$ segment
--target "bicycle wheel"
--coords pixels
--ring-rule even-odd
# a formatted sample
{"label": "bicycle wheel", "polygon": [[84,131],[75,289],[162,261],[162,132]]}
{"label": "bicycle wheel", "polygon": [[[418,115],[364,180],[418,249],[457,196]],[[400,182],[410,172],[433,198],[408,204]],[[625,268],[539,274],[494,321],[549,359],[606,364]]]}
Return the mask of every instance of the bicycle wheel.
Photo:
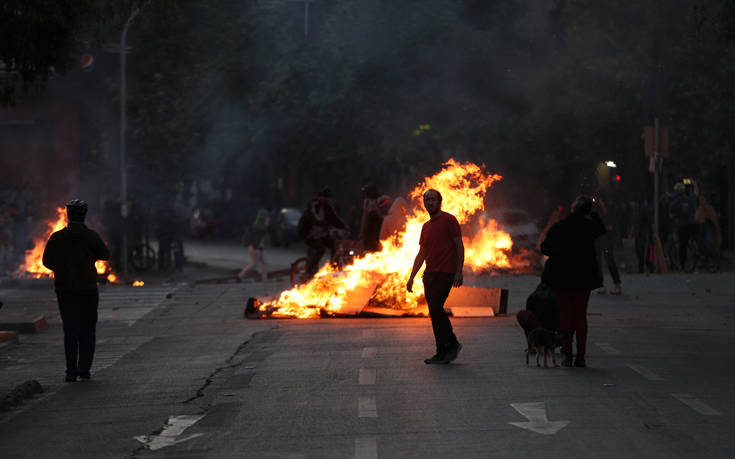
{"label": "bicycle wheel", "polygon": [[156,259],[155,251],[147,244],[136,244],[138,245],[131,246],[128,252],[128,257],[131,265],[135,271],[148,271],[155,265]]}
{"label": "bicycle wheel", "polygon": [[307,262],[307,257],[302,257],[293,262],[291,266],[290,277],[290,281],[292,286],[293,286],[306,280],[307,276],[306,268]]}
{"label": "bicycle wheel", "polygon": [[693,238],[689,240],[687,245],[686,256],[685,264],[682,270],[687,273],[690,273],[694,271],[696,267],[699,255],[697,245]]}

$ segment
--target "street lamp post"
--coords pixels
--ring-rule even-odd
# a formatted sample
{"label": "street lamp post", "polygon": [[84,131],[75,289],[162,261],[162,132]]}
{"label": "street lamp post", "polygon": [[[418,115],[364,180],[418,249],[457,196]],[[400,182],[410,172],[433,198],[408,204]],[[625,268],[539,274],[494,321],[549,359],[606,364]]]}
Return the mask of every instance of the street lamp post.
{"label": "street lamp post", "polygon": [[121,264],[124,278],[128,275],[128,253],[127,219],[128,215],[127,202],[127,177],[126,154],[126,129],[127,125],[126,114],[126,43],[128,31],[133,21],[140,12],[139,8],[136,7],[131,13],[124,26],[121,33],[120,44],[120,163],[121,185],[121,214],[123,223]]}

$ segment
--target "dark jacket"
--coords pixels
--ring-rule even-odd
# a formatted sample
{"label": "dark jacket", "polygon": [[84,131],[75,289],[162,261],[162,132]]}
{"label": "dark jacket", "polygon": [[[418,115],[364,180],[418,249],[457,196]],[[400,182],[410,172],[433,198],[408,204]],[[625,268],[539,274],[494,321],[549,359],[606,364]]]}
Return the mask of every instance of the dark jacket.
{"label": "dark jacket", "polygon": [[548,285],[554,290],[592,290],[602,286],[601,270],[598,268],[593,241],[599,236],[605,233],[605,227],[599,216],[594,212],[586,216],[579,214],[572,214],[551,226],[541,246],[542,253],[549,256],[542,274],[542,281]]}
{"label": "dark jacket", "polygon": [[94,231],[89,229],[82,223],[72,222],[65,228],[52,234],[47,243],[42,258],[43,265],[54,272],[54,284],[57,291],[95,290],[97,286],[97,272],[95,268],[95,260],[109,260],[110,252],[98,234]]}
{"label": "dark jacket", "polygon": [[539,321],[542,327],[551,330],[555,330],[559,328],[560,324],[559,311],[553,292],[549,286],[542,282],[537,287],[533,293],[527,299],[526,306],[526,310],[531,311]]}

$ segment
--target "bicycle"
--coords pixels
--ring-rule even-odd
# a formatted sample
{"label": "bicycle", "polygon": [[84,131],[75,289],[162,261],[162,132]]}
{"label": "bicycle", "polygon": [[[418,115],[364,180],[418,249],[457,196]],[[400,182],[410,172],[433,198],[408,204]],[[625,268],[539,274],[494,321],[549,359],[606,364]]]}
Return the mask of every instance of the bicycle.
{"label": "bicycle", "polygon": [[[351,264],[355,256],[358,256],[362,251],[361,245],[360,241],[345,239],[335,239],[330,263],[336,268],[341,271],[346,266]],[[306,270],[307,263],[309,257],[300,257],[291,264],[290,281],[292,286],[308,281],[311,277]]]}
{"label": "bicycle", "polygon": [[128,252],[128,259],[133,269],[138,272],[147,271],[154,267],[156,262],[156,255],[154,250],[148,243],[142,242],[144,243],[135,244],[129,247]]}
{"label": "bicycle", "polygon": [[671,242],[668,245],[667,256],[669,268],[682,271],[686,273],[691,273],[699,266],[703,269],[713,273],[719,271],[720,267],[720,255],[713,241],[705,237],[701,229],[696,234],[692,235],[689,239],[686,250],[686,261],[684,267],[681,266],[679,249],[680,245],[678,238],[674,232]]}

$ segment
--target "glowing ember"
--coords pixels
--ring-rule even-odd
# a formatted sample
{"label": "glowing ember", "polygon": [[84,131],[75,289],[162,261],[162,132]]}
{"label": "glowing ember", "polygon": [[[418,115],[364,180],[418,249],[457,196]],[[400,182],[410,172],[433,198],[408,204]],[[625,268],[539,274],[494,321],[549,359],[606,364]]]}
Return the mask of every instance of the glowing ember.
{"label": "glowing ember", "polygon": [[[34,278],[53,277],[53,272],[46,268],[42,263],[42,257],[46,242],[54,232],[58,231],[66,227],[67,222],[66,209],[60,206],[56,210],[57,216],[56,220],[48,223],[46,229],[41,237],[35,239],[33,249],[26,250],[24,263],[17,269],[16,274],[20,276],[29,276]],[[111,283],[116,282],[117,277],[112,271],[107,261],[101,260],[95,261],[95,268],[99,276],[106,277],[107,281]]]}
{"label": "glowing ember", "polygon": [[140,287],[144,286],[144,281],[137,280],[132,283],[133,288],[134,287]]}
{"label": "glowing ember", "polygon": [[438,173],[424,180],[410,193],[405,231],[383,242],[382,250],[356,259],[341,272],[329,264],[325,264],[309,282],[282,293],[276,300],[258,305],[258,310],[272,317],[285,317],[308,318],[339,314],[356,290],[363,289],[372,284],[378,285],[370,300],[386,307],[414,313],[418,312],[418,300],[423,297],[423,286],[421,282],[414,283],[414,294],[407,293],[405,286],[416,254],[422,225],[427,221],[428,216],[423,208],[422,193],[431,188],[438,190],[443,196],[442,210],[453,214],[462,226],[465,249],[465,270],[477,272],[511,268],[510,252],[513,244],[511,237],[499,228],[494,219],[473,224],[472,217],[478,212],[484,210],[484,200],[487,190],[502,176],[485,173],[484,167],[469,163],[460,164],[451,158]]}

